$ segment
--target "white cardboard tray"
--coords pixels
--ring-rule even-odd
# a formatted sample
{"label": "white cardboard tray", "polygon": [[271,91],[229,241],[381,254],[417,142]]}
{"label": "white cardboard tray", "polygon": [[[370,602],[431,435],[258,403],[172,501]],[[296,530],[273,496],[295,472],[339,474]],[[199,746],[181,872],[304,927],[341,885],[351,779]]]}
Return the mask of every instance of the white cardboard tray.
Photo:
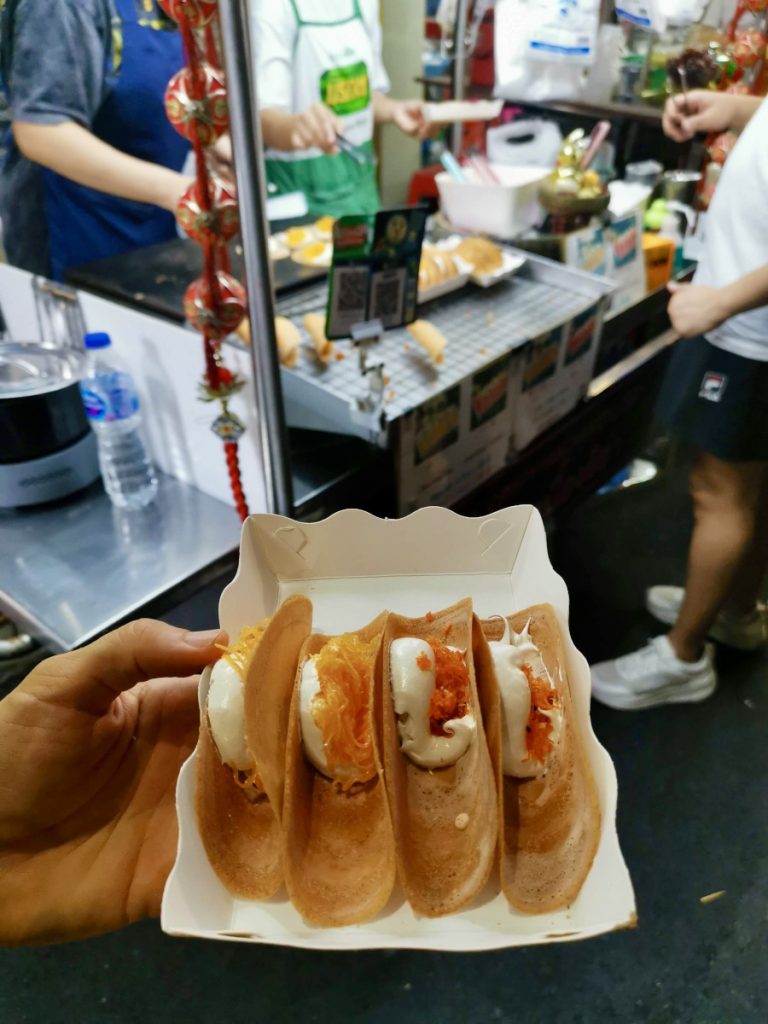
{"label": "white cardboard tray", "polygon": [[519,253],[513,253],[502,247],[502,265],[497,269],[488,273],[473,272],[470,279],[477,285],[484,288],[489,288],[501,281],[513,276],[527,261],[527,257]]}
{"label": "white cardboard tray", "polygon": [[436,103],[424,103],[424,114],[426,121],[434,123],[450,123],[472,121],[494,120],[500,115],[504,101],[498,99],[468,101],[452,100]]}
{"label": "white cardboard tray", "polygon": [[[243,526],[238,574],[221,596],[220,623],[232,636],[272,612],[289,594],[305,594],[314,602],[314,631],[334,634],[360,627],[385,608],[409,616],[419,616],[471,595],[478,615],[508,614],[535,603],[548,602],[554,605],[562,633],[574,708],[596,782],[602,817],[602,836],[593,867],[575,903],[558,913],[531,916],[511,910],[504,897],[489,890],[469,910],[439,919],[418,918],[397,892],[383,914],[368,924],[337,929],[319,929],[306,924],[283,893],[263,904],[236,899],[224,888],[208,863],[196,824],[193,758],[184,765],[176,788],[180,833],[176,863],[167,882],[162,908],[162,927],[168,934],[328,950],[411,948],[451,951],[476,951],[584,938],[635,925],[635,901],[630,877],[622,856],[615,827],[617,784],[612,760],[593,734],[589,718],[590,678],[588,665],[571,641],[568,626],[568,594],[564,583],[550,565],[542,519],[532,506],[517,506],[474,520],[441,508],[422,509],[402,520],[382,520],[357,510],[343,511],[322,522],[307,525],[272,515],[252,516]],[[207,672],[199,689],[202,708],[207,694]]]}

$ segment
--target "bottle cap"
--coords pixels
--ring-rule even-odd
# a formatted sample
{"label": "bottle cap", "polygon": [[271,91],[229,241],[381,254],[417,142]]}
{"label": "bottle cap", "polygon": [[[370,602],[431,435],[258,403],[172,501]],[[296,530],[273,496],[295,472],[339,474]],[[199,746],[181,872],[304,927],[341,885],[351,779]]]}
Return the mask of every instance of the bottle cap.
{"label": "bottle cap", "polygon": [[107,347],[111,345],[111,339],[108,333],[101,332],[87,333],[84,338],[84,345],[86,349],[99,349]]}

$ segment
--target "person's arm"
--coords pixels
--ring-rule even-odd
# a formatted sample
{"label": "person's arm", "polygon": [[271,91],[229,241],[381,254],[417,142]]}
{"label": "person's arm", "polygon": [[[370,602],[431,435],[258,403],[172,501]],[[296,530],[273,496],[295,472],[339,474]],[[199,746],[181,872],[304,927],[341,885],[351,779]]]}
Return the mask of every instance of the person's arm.
{"label": "person's arm", "polygon": [[671,284],[668,288],[673,295],[669,305],[669,314],[673,327],[683,337],[694,337],[715,329],[728,319],[753,309],[768,305],[768,263],[730,284],[719,288],[693,284],[689,285]]}
{"label": "person's arm", "polygon": [[663,129],[670,138],[679,143],[690,141],[696,134],[727,131],[742,132],[763,101],[762,97],[734,95],[703,90],[693,90],[686,95],[676,94],[667,101],[663,118]]}
{"label": "person's arm", "polygon": [[329,154],[334,155],[339,152],[335,135],[342,132],[344,126],[328,107],[321,103],[317,103],[302,113],[293,114],[278,108],[263,109],[260,114],[262,130],[265,146],[281,151],[296,151],[317,148]]}
{"label": "person's arm", "polygon": [[174,213],[178,202],[191,180],[176,171],[128,155],[97,138],[86,128],[71,121],[54,124],[37,124],[14,120],[12,127],[15,141],[22,154],[30,160],[77,183],[121,198],[155,205]]}
{"label": "person's arm", "polygon": [[407,135],[422,139],[428,138],[431,130],[431,126],[424,116],[424,103],[420,100],[397,100],[379,92],[373,92],[373,103],[374,117],[376,124],[394,124]]}
{"label": "person's arm", "polygon": [[424,102],[418,99],[406,100],[395,100],[390,95],[390,80],[383,62],[383,43],[379,0],[361,0],[361,6],[365,27],[370,39],[373,53],[373,65],[369,70],[371,83],[374,120],[377,125],[394,124],[407,135],[421,139],[428,137],[430,133],[430,127],[424,116]]}
{"label": "person's arm", "polygon": [[120,197],[151,203],[173,211],[188,181],[176,172],[131,157],[97,139],[89,130],[110,91],[106,69],[112,56],[111,7],[102,0],[58,0],[55,5],[46,0],[22,0],[15,13],[9,97],[14,138],[21,152],[29,159],[76,182]]}
{"label": "person's arm", "polygon": [[0,704],[0,945],[60,942],[100,934],[159,913],[164,884],[175,859],[177,839],[175,790],[179,769],[196,744],[199,720],[196,673],[219,657],[218,643],[226,643],[226,633],[191,633],[148,619],[128,624],[78,651],[43,660]]}
{"label": "person's arm", "polygon": [[294,68],[294,51],[297,29],[296,17],[289,0],[251,0],[251,27],[255,58],[255,70],[262,131],[265,147],[285,152],[318,149],[330,154],[337,154],[336,134],[341,128],[341,123],[327,107],[318,102],[301,112],[292,112],[293,76],[302,74],[302,68]]}

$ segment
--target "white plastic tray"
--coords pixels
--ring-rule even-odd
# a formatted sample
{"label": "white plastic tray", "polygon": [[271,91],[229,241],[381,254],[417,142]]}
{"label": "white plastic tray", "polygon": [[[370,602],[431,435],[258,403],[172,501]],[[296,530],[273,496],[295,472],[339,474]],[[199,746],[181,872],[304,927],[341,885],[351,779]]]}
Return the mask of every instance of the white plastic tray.
{"label": "white plastic tray", "polygon": [[[269,514],[251,517],[243,526],[239,570],[221,597],[220,621],[231,636],[271,613],[289,594],[306,594],[314,604],[314,630],[331,634],[360,627],[385,608],[413,617],[444,607],[470,594],[479,615],[507,614],[535,603],[548,602],[555,608],[562,633],[575,714],[596,782],[602,817],[601,841],[593,867],[576,901],[564,911],[532,916],[513,911],[503,896],[489,889],[468,911],[438,919],[418,918],[398,892],[380,917],[365,925],[325,930],[307,925],[283,894],[264,904],[236,899],[225,889],[208,863],[196,824],[193,759],[184,765],[176,788],[180,836],[176,863],[167,883],[162,906],[162,927],[168,934],[328,950],[392,948],[475,951],[585,938],[635,924],[634,893],[615,830],[617,783],[612,761],[593,733],[589,717],[590,675],[586,661],[573,645],[568,630],[568,593],[549,561],[542,518],[531,506],[517,506],[480,519],[464,518],[442,508],[423,509],[402,520],[385,521],[352,509],[316,524],[302,524]],[[200,689],[201,708],[207,695],[207,673]]]}

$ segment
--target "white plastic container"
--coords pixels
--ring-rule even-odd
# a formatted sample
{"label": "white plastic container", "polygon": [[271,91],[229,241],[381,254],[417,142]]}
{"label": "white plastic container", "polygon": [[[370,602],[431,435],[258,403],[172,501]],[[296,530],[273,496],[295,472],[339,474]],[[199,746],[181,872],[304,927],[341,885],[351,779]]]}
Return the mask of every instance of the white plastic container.
{"label": "white plastic container", "polygon": [[443,213],[452,226],[460,229],[489,234],[502,239],[511,240],[534,226],[543,216],[538,200],[539,185],[549,172],[549,168],[492,165],[492,169],[503,184],[491,185],[480,182],[471,169],[466,169],[467,182],[458,182],[447,173],[438,174],[436,178]]}

